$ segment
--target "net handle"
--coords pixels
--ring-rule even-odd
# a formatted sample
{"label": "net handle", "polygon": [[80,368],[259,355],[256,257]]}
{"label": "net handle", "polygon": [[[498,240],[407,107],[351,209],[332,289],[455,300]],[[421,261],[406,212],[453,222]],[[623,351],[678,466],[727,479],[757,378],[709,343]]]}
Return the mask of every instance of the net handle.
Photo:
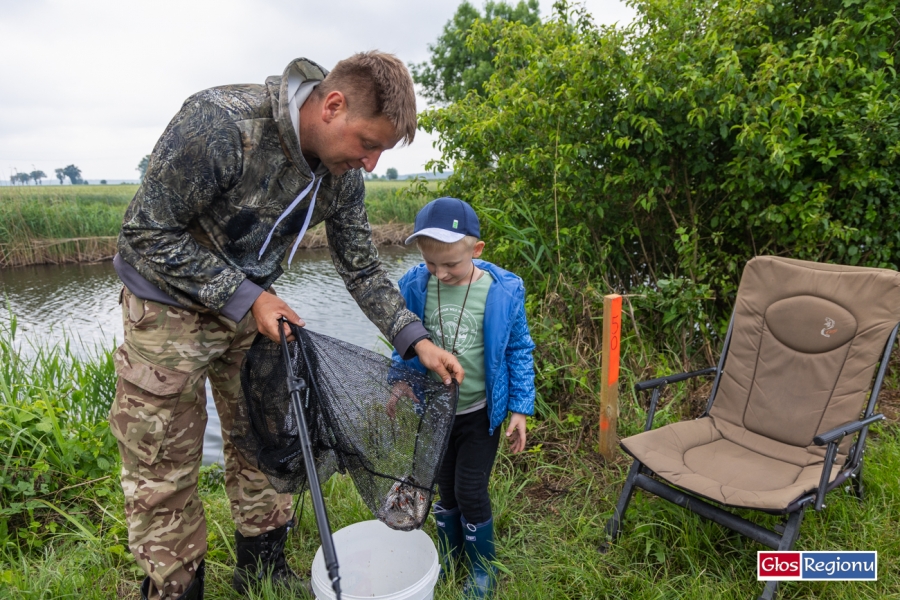
{"label": "net handle", "polygon": [[290,355],[284,330],[284,324],[290,324],[285,317],[279,317],[279,324],[280,341],[287,374],[287,383],[293,409],[296,414],[300,440],[311,498],[315,515],[322,547],[324,560],[335,595],[336,600],[341,600],[339,567],[326,509],[312,451],[306,419],[301,400],[301,392],[307,390],[307,384],[302,378],[295,375],[291,364]]}

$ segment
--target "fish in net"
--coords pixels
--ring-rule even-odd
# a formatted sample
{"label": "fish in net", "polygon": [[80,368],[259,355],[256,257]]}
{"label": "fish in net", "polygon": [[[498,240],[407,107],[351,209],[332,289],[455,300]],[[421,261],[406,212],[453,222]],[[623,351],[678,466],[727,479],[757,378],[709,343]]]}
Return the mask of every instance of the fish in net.
{"label": "fish in net", "polygon": [[391,488],[382,506],[376,514],[377,518],[395,529],[407,531],[420,527],[427,515],[430,504],[430,498],[426,496],[421,487],[416,484],[414,478],[404,478],[404,480],[395,482]]}
{"label": "fish in net", "polygon": [[[336,472],[348,473],[362,499],[374,516],[392,528],[407,531],[423,527],[433,499],[435,480],[447,444],[456,410],[458,387],[455,383],[448,386],[411,367],[346,342],[291,325],[294,339],[288,346],[293,375],[307,382],[306,391],[301,393],[318,477],[322,483]],[[245,402],[237,408],[231,439],[246,460],[263,472],[277,492],[296,494],[306,490],[307,480],[297,426],[289,396],[286,366],[280,345],[259,334],[246,354],[240,375]]]}

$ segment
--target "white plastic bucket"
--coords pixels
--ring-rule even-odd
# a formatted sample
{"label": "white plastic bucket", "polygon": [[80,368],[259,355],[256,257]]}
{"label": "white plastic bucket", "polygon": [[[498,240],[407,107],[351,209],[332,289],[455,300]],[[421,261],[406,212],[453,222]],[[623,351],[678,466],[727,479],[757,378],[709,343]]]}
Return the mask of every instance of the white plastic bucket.
{"label": "white plastic bucket", "polygon": [[[333,533],[334,542],[339,565],[340,584],[343,600],[367,599],[392,600],[431,600],[440,570],[437,551],[430,537],[421,530],[406,532],[393,530],[377,520],[358,522]],[[334,600],[335,596],[327,572],[321,547],[319,547],[312,564],[311,575],[311,585],[317,600]]]}

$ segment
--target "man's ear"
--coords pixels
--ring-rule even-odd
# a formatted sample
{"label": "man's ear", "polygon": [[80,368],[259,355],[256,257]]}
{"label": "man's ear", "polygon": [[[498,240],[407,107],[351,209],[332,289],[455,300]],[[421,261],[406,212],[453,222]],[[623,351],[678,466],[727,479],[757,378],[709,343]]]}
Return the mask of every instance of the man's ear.
{"label": "man's ear", "polygon": [[326,96],[322,106],[322,118],[325,123],[330,123],[336,118],[341,111],[346,111],[347,108],[346,99],[342,92],[336,90],[331,92]]}
{"label": "man's ear", "polygon": [[481,255],[485,246],[485,242],[480,240],[476,242],[473,248],[473,258],[479,258]]}

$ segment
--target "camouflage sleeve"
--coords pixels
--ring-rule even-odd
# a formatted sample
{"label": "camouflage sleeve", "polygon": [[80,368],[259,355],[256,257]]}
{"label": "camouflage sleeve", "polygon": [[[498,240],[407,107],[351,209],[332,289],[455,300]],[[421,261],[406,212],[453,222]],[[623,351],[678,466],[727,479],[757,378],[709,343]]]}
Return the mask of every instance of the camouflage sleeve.
{"label": "camouflage sleeve", "polygon": [[218,312],[246,277],[241,271],[230,266],[207,248],[199,244],[187,230],[192,221],[217,197],[238,182],[242,167],[242,150],[240,133],[221,108],[200,93],[188,99],[166,129],[154,148],[142,183],[126,212],[118,243],[119,252],[142,276],[186,306],[201,306]]}
{"label": "camouflage sleeve", "polygon": [[418,317],[406,308],[406,304],[397,287],[388,277],[380,261],[376,247],[372,241],[371,230],[364,204],[365,190],[363,179],[360,171],[350,171],[342,177],[336,209],[326,220],[326,231],[332,259],[337,271],[343,279],[348,290],[363,311],[389,341],[393,341],[399,332],[408,325],[419,321]]}

